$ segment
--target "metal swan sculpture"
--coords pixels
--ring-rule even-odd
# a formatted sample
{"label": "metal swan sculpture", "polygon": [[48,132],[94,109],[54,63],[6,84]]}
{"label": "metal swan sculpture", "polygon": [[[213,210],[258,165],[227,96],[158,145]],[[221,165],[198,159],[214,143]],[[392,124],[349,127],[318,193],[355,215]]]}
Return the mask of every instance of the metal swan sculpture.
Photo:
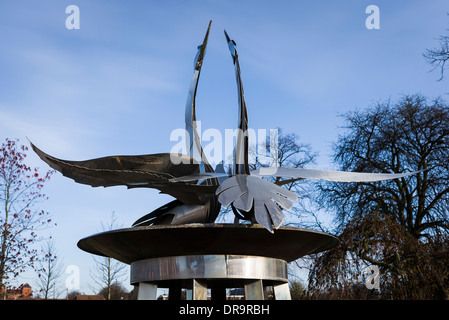
{"label": "metal swan sculpture", "polygon": [[133,226],[198,223],[213,223],[218,216],[221,206],[231,206],[237,219],[248,220],[260,224],[271,232],[281,226],[284,220],[283,210],[290,210],[293,205],[292,201],[298,199],[297,195],[281,186],[262,179],[262,177],[287,177],[301,179],[319,179],[340,182],[368,182],[395,179],[412,175],[420,172],[396,173],[364,173],[320,170],[297,168],[271,167],[250,171],[248,157],[248,119],[236,44],[225,31],[225,35],[235,69],[238,94],[238,131],[231,174],[224,173],[222,164],[213,169],[205,157],[202,149],[196,126],[195,100],[201,69],[205,55],[211,24],[211,20],[203,41],[198,48],[194,63],[194,73],[192,78],[185,109],[185,126],[188,134],[187,145],[188,155],[167,153],[133,156],[112,156],[82,161],[69,161],[56,158],[45,153],[30,142],[33,149],[43,161],[61,173],[77,182],[95,187],[101,186],[105,187],[123,185],[129,188],[154,188],[163,193],[173,196],[174,200],[135,221]]}

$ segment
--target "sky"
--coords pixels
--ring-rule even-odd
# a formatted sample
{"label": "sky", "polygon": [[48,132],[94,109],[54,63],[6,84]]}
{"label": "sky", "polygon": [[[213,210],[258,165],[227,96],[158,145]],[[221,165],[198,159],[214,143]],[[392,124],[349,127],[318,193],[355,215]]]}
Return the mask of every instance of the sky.
{"label": "sky", "polygon": [[[17,137],[23,145],[30,140],[45,152],[62,159],[83,160],[112,155],[134,155],[169,152],[175,143],[169,137],[173,130],[184,127],[184,111],[197,47],[203,40],[209,21],[213,21],[197,94],[197,119],[201,121],[203,130],[213,128],[222,132],[237,126],[237,94],[234,71],[223,30],[237,43],[250,127],[256,129],[282,128],[284,132],[297,134],[301,143],[308,143],[318,155],[315,169],[335,169],[332,160],[332,144],[343,131],[343,114],[390,99],[394,101],[407,94],[419,93],[430,98],[448,99],[447,81],[438,81],[439,76],[423,58],[424,50],[438,46],[437,38],[449,31],[449,3],[445,0],[416,0],[398,1],[366,0],[276,1],[269,0],[175,1],[25,0],[2,0],[0,6],[0,140]],[[55,240],[57,250],[66,266],[76,265],[80,272],[80,291],[91,294],[89,270],[94,268],[92,256],[75,246],[80,239],[101,231],[101,223],[108,223],[114,211],[118,225],[129,227],[134,221],[173,199],[152,189],[98,188],[78,184],[56,172],[44,188],[50,199],[41,205],[58,225],[47,231]],[[68,29],[66,7],[76,5],[79,9],[79,29]],[[379,7],[379,29],[368,29],[366,23],[372,14],[365,11],[370,4]],[[30,151],[27,158],[29,165],[44,171],[50,168]]]}

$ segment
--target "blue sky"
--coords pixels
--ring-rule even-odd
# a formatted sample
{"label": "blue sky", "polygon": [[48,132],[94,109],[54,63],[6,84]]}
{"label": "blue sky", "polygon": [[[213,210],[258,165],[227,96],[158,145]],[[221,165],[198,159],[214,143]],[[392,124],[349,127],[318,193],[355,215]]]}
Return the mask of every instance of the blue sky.
{"label": "blue sky", "polygon": [[[404,94],[420,93],[431,98],[439,96],[447,99],[447,81],[437,81],[439,73],[432,73],[422,55],[424,51],[437,45],[436,39],[449,29],[449,3],[444,0],[383,1],[379,0],[303,1],[107,1],[45,1],[3,0],[0,4],[0,139],[18,138],[25,144],[27,137],[47,153],[63,159],[82,160],[104,156],[168,152],[174,144],[169,138],[172,130],[184,127],[184,107],[192,74],[197,45],[202,42],[209,20],[213,20],[207,52],[201,75],[197,97],[197,116],[203,128],[232,129],[237,125],[237,95],[233,66],[223,33],[224,28],[237,43],[250,127],[257,129],[283,128],[284,132],[298,134],[301,142],[309,143],[319,155],[316,168],[331,169],[331,145],[341,131],[342,120],[337,115],[359,108],[364,108],[380,100],[397,99]],[[138,218],[170,200],[169,196],[161,195],[155,190],[128,190],[124,187],[96,188],[77,184],[57,173],[45,188],[50,200],[43,204],[59,225],[50,230],[66,265],[79,265],[81,273],[81,291],[89,292],[89,268],[93,268],[92,257],[76,247],[77,240],[100,231],[100,223],[108,220],[114,210],[119,223],[126,227]],[[380,30],[369,30],[365,27],[366,7],[373,4],[380,8]],[[66,7],[73,4],[80,8],[80,30],[66,29]],[[28,157],[30,164],[44,170],[49,168],[31,152]]]}

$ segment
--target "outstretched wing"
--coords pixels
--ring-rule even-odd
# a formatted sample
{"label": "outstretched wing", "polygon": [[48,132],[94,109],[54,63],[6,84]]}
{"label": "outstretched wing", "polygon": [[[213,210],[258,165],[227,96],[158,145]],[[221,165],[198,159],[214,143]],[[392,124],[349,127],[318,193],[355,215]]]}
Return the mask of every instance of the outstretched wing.
{"label": "outstretched wing", "polygon": [[210,21],[203,43],[199,47],[195,59],[194,72],[186,104],[185,116],[186,130],[189,135],[187,149],[190,155],[182,155],[167,153],[133,156],[112,156],[82,161],[71,161],[59,159],[44,153],[31,143],[32,148],[40,157],[44,161],[53,168],[59,171],[65,176],[73,179],[77,182],[95,187],[101,186],[105,187],[123,185],[129,188],[143,187],[154,188],[173,196],[185,204],[203,204],[203,194],[214,194],[218,184],[217,180],[206,179],[206,183],[187,183],[171,180],[179,177],[214,171],[205,158],[202,150],[196,128],[195,99],[201,69],[205,53],[209,33],[212,21]]}
{"label": "outstretched wing", "polygon": [[290,200],[297,200],[298,196],[292,192],[275,184],[262,179],[259,177],[286,177],[298,179],[319,179],[338,182],[367,182],[388,180],[400,178],[416,174],[422,171],[406,173],[394,174],[372,173],[365,173],[334,171],[319,170],[292,168],[261,168],[252,172],[251,175],[239,175],[233,176],[227,179],[217,188],[216,192],[219,201],[222,205],[227,206],[231,204],[237,209],[248,212],[254,209],[254,216],[257,222],[263,226],[271,232],[273,232],[272,225],[277,228],[282,224],[284,217],[281,209],[289,210],[293,206]]}
{"label": "outstretched wing", "polygon": [[189,182],[203,180],[219,178],[229,177],[229,174],[222,172],[208,172],[204,173],[192,174],[191,175],[174,178],[170,179],[171,182]]}
{"label": "outstretched wing", "polygon": [[39,157],[51,167],[77,182],[95,187],[106,187],[122,185],[132,188],[143,187],[154,188],[172,196],[187,204],[198,204],[202,202],[199,199],[202,194],[213,194],[218,185],[198,185],[176,182],[178,183],[171,182],[170,179],[187,175],[196,174],[199,172],[199,166],[190,156],[165,153],[157,154],[134,156],[112,156],[82,161],[71,161],[59,159],[49,155],[39,149],[34,144],[30,143],[33,149]]}
{"label": "outstretched wing", "polygon": [[404,173],[371,173],[349,172],[341,171],[321,170],[298,168],[270,167],[266,167],[255,170],[251,172],[251,175],[263,177],[282,177],[287,178],[312,179],[339,182],[372,182],[396,179],[413,175],[414,175],[423,171],[419,171]]}
{"label": "outstretched wing", "polygon": [[218,188],[216,192],[218,199],[222,205],[227,206],[231,204],[237,209],[242,210],[247,212],[254,208],[254,216],[257,222],[263,226],[271,232],[273,232],[272,223],[276,229],[282,224],[284,217],[281,208],[288,210],[292,208],[292,202],[288,199],[297,200],[298,196],[293,192],[262,179],[248,175],[237,175],[225,180]]}

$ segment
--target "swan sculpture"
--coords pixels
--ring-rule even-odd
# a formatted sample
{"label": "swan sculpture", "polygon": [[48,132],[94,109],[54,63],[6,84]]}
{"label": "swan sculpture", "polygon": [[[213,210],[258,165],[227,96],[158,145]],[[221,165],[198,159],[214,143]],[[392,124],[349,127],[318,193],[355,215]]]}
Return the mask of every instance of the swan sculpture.
{"label": "swan sculpture", "polygon": [[261,225],[271,232],[280,227],[284,220],[283,210],[292,209],[293,201],[299,199],[296,194],[275,183],[262,179],[264,177],[285,177],[301,179],[319,179],[338,182],[369,182],[395,179],[413,175],[419,172],[395,173],[365,173],[319,170],[299,168],[271,167],[250,171],[248,157],[248,118],[241,77],[236,43],[224,32],[235,70],[238,94],[238,131],[231,173],[225,173],[222,164],[213,169],[204,155],[196,128],[195,98],[211,25],[211,20],[203,41],[198,49],[194,62],[194,72],[191,82],[185,109],[185,127],[188,134],[187,145],[188,155],[170,153],[166,153],[132,156],[112,156],[82,161],[69,161],[56,158],[45,153],[30,142],[33,149],[45,163],[76,182],[96,187],[101,186],[105,187],[123,185],[129,188],[154,188],[163,193],[173,196],[174,200],[135,221],[133,226],[142,226],[196,223],[214,223],[222,206],[231,206],[237,220],[248,220]]}

